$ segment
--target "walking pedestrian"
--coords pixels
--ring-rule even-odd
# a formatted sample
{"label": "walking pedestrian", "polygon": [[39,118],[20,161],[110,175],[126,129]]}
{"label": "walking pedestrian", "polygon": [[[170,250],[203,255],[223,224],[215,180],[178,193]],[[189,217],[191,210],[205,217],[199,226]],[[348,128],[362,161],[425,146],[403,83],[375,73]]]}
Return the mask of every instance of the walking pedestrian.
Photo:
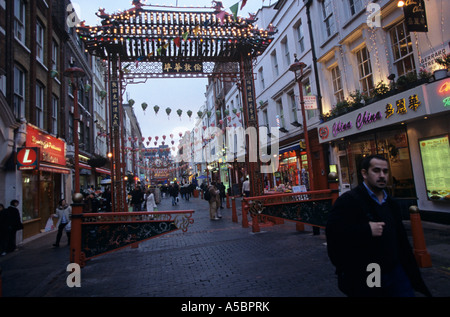
{"label": "walking pedestrian", "polygon": [[179,188],[177,183],[175,181],[175,183],[170,185],[169,190],[169,194],[172,198],[172,206],[173,206],[177,205],[178,201]]}
{"label": "walking pedestrian", "polygon": [[216,187],[216,205],[217,203],[216,212],[216,217],[220,219],[221,217],[222,219],[221,211],[220,209],[224,208],[220,205],[222,204],[221,200],[221,196],[220,189]]}
{"label": "walking pedestrian", "polygon": [[243,183],[242,188],[242,192],[244,197],[250,197],[250,186],[249,177],[247,176],[245,181]]}
{"label": "walking pedestrian", "polygon": [[219,197],[217,188],[215,187],[215,183],[211,183],[211,184],[208,188],[209,197],[210,217],[211,220],[217,220],[221,219],[217,216],[217,214],[219,203]]}
{"label": "walking pedestrian", "polygon": [[[361,172],[364,182],[354,189],[340,196],[332,207],[326,228],[326,234],[328,254],[331,261],[336,268],[339,289],[350,297],[415,297],[414,290],[421,292],[427,296],[431,295],[422,278],[403,225],[399,205],[385,192],[389,175],[388,161],[383,156],[373,155],[367,157],[362,161]],[[374,269],[379,268],[378,274],[370,275]]]}
{"label": "walking pedestrian", "polygon": [[0,219],[1,227],[0,231],[2,231],[3,248],[2,253],[3,254],[15,251],[16,247],[16,232],[23,229],[23,225],[20,219],[20,215],[19,211],[17,207],[19,204],[19,200],[14,199],[10,202],[10,206],[6,209],[2,211],[2,215]]}
{"label": "walking pedestrian", "polygon": [[155,200],[154,194],[154,190],[152,189],[148,189],[146,195],[146,209],[149,213],[151,211],[155,211],[157,210],[157,206]]}
{"label": "walking pedestrian", "polygon": [[105,208],[104,207],[105,212],[110,212],[111,210],[111,191],[109,187],[106,187],[105,191],[103,192],[102,196],[104,200],[104,204]]}
{"label": "walking pedestrian", "polygon": [[131,193],[131,203],[133,207],[133,211],[139,211],[142,209],[141,206],[142,202],[144,201],[143,196],[143,194],[141,188],[138,186],[136,186],[134,190]]}
{"label": "walking pedestrian", "polygon": [[3,204],[0,204],[0,255],[6,255],[6,234],[7,230],[5,218],[4,218],[6,214],[5,211],[6,210]]}
{"label": "walking pedestrian", "polygon": [[226,191],[225,193],[226,189],[225,186],[222,181],[218,184],[218,188],[220,193],[219,192],[220,198],[220,209],[222,209],[224,208],[223,205],[224,200],[226,196]]}
{"label": "walking pedestrian", "polygon": [[60,241],[62,236],[62,232],[65,230],[66,232],[68,243],[69,246],[70,244],[70,230],[66,230],[68,228],[65,228],[70,226],[70,224],[71,218],[70,220],[72,209],[71,211],[71,206],[67,204],[65,199],[61,199],[56,209],[56,211],[53,217],[58,219],[56,226],[58,229],[56,240],[55,244],[52,245],[55,247],[59,247]]}

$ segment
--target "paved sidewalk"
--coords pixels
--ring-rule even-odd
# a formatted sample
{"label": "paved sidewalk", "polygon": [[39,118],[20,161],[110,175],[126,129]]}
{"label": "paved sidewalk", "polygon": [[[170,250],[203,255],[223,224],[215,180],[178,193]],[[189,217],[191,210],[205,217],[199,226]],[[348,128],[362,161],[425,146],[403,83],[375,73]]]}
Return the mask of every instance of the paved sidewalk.
{"label": "paved sidewalk", "polygon": [[[25,241],[16,252],[0,257],[0,266],[2,270],[3,297],[186,297],[190,298],[231,297],[261,297],[261,299],[275,297],[343,297],[338,289],[333,267],[328,259],[324,235],[313,235],[311,228],[307,226],[305,232],[297,232],[293,223],[261,228],[261,232],[254,234],[250,228],[242,228],[241,221],[240,200],[237,201],[239,224],[231,221],[231,209],[222,209],[223,219],[216,221],[210,221],[207,201],[192,197],[189,202],[180,199],[180,204],[172,208],[170,199],[163,199],[158,210],[179,210],[194,209],[194,223],[190,225],[187,232],[177,231],[144,242],[136,249],[127,248],[90,260],[81,270],[81,288],[69,288],[66,283],[67,275],[66,268],[69,263],[69,251],[64,235],[59,249],[52,248],[57,232],[45,233],[30,241]],[[422,269],[424,279],[435,297],[450,297],[450,226],[423,223],[427,247],[433,262],[433,267]],[[409,231],[409,224],[406,220],[405,224]]]}

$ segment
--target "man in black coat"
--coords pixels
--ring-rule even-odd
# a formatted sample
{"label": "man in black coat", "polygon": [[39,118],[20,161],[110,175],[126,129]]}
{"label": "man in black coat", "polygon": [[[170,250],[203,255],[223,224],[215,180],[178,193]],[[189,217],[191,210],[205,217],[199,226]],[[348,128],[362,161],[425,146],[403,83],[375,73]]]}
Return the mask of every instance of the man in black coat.
{"label": "man in black coat", "polygon": [[383,156],[372,155],[363,160],[361,170],[364,182],[354,189],[340,196],[336,201],[331,211],[326,228],[327,245],[329,258],[336,268],[339,289],[348,296],[373,297],[414,297],[414,289],[427,296],[431,295],[422,278],[411,248],[403,223],[399,206],[385,191],[389,174],[388,161]]}
{"label": "man in black coat", "polygon": [[141,206],[144,200],[143,197],[143,193],[140,187],[138,186],[136,186],[134,190],[131,193],[131,203],[133,207],[133,211],[141,211],[142,209],[142,207]]}
{"label": "man in black coat", "polygon": [[10,202],[10,206],[1,213],[0,218],[0,226],[2,227],[1,231],[3,232],[2,237],[3,240],[2,243],[4,247],[3,251],[8,253],[13,252],[16,248],[16,232],[23,229],[23,225],[20,219],[20,214],[17,208],[19,204],[18,200],[15,199]]}

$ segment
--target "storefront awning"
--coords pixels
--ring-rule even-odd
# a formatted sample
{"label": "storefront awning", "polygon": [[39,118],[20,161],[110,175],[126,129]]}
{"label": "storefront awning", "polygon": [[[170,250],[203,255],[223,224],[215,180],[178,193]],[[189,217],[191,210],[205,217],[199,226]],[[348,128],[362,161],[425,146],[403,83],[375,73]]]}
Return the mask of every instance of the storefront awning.
{"label": "storefront awning", "polygon": [[79,168],[81,168],[91,170],[91,166],[87,164],[80,162],[79,163]]}
{"label": "storefront awning", "polygon": [[298,144],[294,145],[292,145],[285,147],[279,149],[279,154],[283,154],[283,153],[291,151],[298,150],[300,149],[300,145]]}
{"label": "storefront awning", "polygon": [[96,166],[95,171],[98,173],[110,175],[111,173],[111,171],[107,169],[97,167]]}
{"label": "storefront awning", "polygon": [[66,174],[70,174],[71,172],[72,171],[68,168],[61,166],[51,164],[43,163],[41,162],[39,165],[39,170],[42,171],[56,173]]}

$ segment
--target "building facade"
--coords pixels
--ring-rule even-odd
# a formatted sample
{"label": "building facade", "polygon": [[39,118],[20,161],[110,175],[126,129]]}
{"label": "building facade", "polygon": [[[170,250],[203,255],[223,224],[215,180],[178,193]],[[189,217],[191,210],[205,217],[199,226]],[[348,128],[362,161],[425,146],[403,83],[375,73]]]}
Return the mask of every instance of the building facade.
{"label": "building facade", "polygon": [[[277,30],[274,39],[268,48],[258,59],[254,67],[256,99],[258,106],[258,115],[259,125],[267,128],[267,135],[268,145],[278,143],[278,152],[271,155],[278,155],[279,161],[278,168],[265,176],[265,188],[273,188],[281,184],[293,186],[304,185],[306,189],[323,189],[328,188],[327,180],[325,172],[325,160],[323,148],[319,143],[317,133],[321,103],[320,87],[317,83],[317,73],[315,66],[314,40],[310,29],[311,19],[308,6],[305,1],[278,1],[274,5],[262,8],[257,15],[259,24],[264,28],[269,29],[273,27]],[[305,116],[311,155],[311,163],[307,158],[300,93],[301,88],[305,105]],[[303,74],[298,84],[294,72],[290,71],[290,66],[295,62],[304,63]],[[312,175],[308,175],[308,164],[312,165]],[[310,187],[310,179],[314,179],[314,188]]]}
{"label": "building facade", "polygon": [[[7,206],[12,199],[17,199],[20,203],[19,208],[24,226],[24,230],[18,233],[18,242],[43,231],[49,218],[54,212],[60,199],[64,198],[71,204],[74,178],[74,137],[79,137],[80,161],[80,182],[83,188],[95,184],[96,169],[90,164],[95,157],[94,134],[93,81],[91,57],[86,53],[75,31],[76,23],[70,22],[68,8],[71,1],[36,1],[13,0],[0,2],[0,40],[2,45],[0,68],[1,137],[0,202]],[[74,93],[70,78],[65,76],[64,71],[71,66],[82,68],[86,76],[78,81],[78,104],[80,111],[79,130],[74,132]]]}
{"label": "building facade", "polygon": [[[447,101],[450,81],[446,67],[438,64],[435,60],[449,53],[450,35],[445,31],[450,25],[445,13],[450,10],[450,4],[445,1],[432,1],[418,2],[420,12],[424,12],[426,20],[416,17],[428,30],[411,31],[411,18],[406,10],[397,6],[398,1],[377,1],[375,5],[368,1],[324,1],[312,2],[311,12],[320,23],[317,29],[317,52],[323,98],[322,122],[317,128],[320,143],[329,147],[329,169],[338,173],[341,193],[353,188],[363,181],[358,171],[362,158],[371,154],[380,154],[388,159],[391,167],[389,192],[407,209],[412,204],[417,204],[420,210],[425,212],[424,216],[447,221],[450,210],[450,185],[446,171],[450,160],[450,153],[448,141],[450,129],[448,122],[450,113]],[[440,68],[445,68],[443,78],[436,71]]]}

